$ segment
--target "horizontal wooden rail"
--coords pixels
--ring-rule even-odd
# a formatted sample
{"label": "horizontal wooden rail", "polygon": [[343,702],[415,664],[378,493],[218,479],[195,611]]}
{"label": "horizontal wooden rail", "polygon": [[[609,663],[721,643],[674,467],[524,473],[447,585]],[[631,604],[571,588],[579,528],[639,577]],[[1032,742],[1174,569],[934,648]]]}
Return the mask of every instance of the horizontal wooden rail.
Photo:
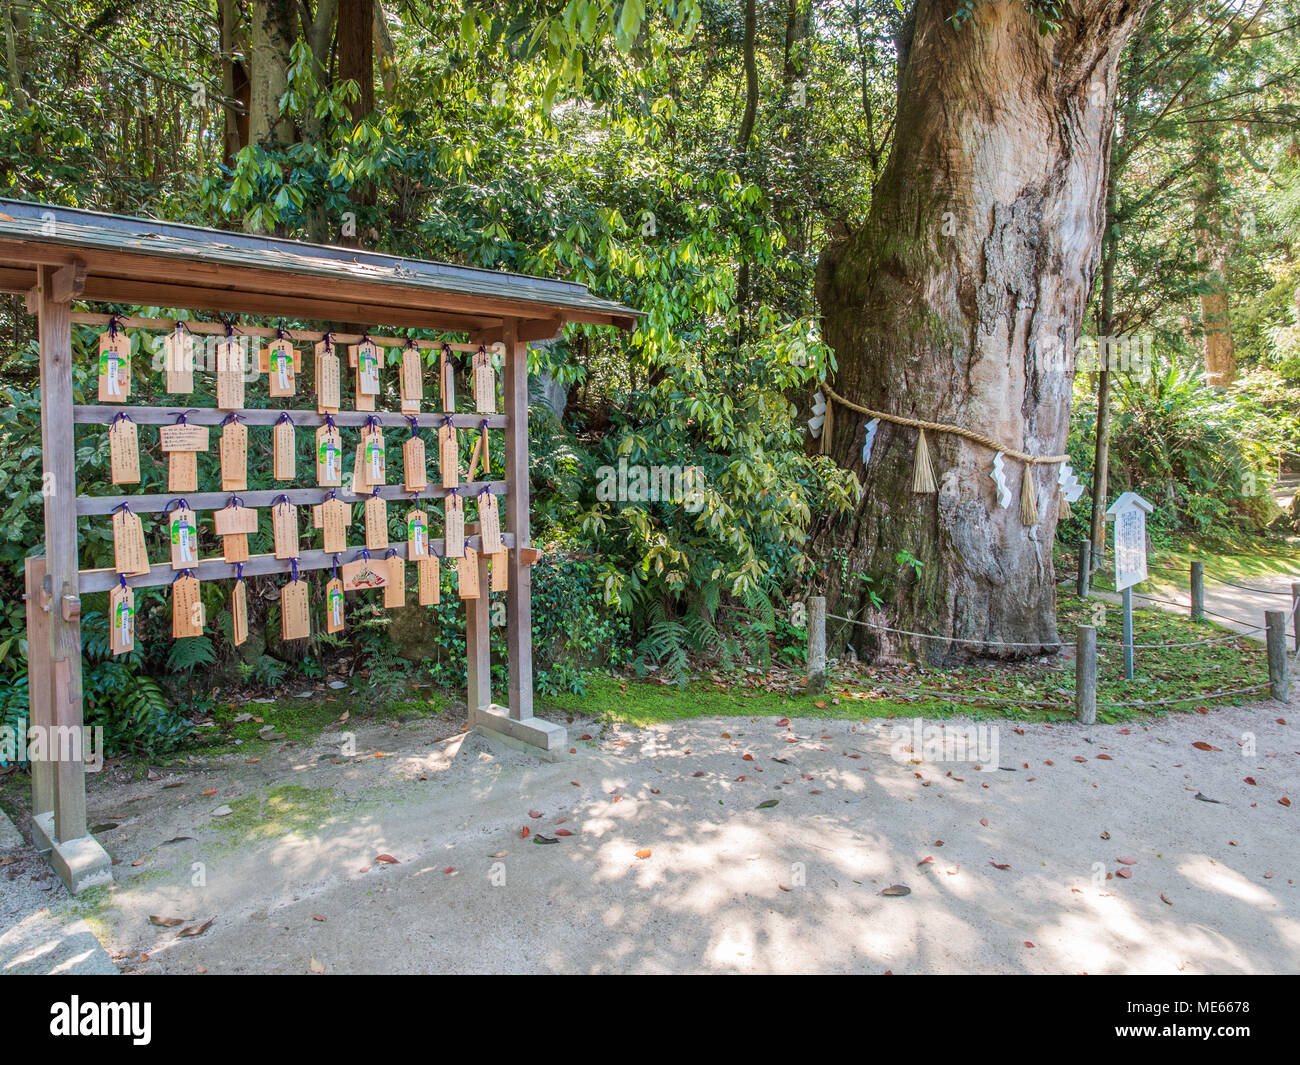
{"label": "horizontal wooden rail", "polygon": [[[288,573],[293,572],[290,560],[277,559],[272,553],[252,556],[243,565],[243,576],[248,577]],[[119,575],[111,568],[80,571],[78,592],[85,594],[110,590],[119,583]],[[126,583],[134,589],[169,585],[181,571],[173,569],[169,562],[152,566],[148,575],[126,576]],[[236,575],[236,565],[218,558],[202,560],[188,570],[200,580],[232,580]],[[327,569],[335,565],[336,555],[319,550],[303,551],[296,561],[299,572]],[[340,565],[361,557],[362,547],[349,548],[336,556]],[[443,557],[445,545],[442,539],[429,540],[431,553]],[[394,542],[390,548],[405,560],[407,546],[406,542]],[[372,560],[381,561],[386,557],[388,549],[369,551]],[[471,547],[481,549],[481,537],[474,535],[466,537]],[[514,537],[510,534],[502,534],[503,547],[514,548]]]}
{"label": "horizontal wooden rail", "polygon": [[[324,502],[331,491],[330,487],[290,488],[238,492],[170,493],[164,494],[77,496],[77,516],[109,515],[125,502],[134,513],[161,513],[171,503],[183,497],[190,509],[196,512],[218,510],[227,506],[232,496],[237,496],[243,506],[251,508],[269,507],[283,495],[294,505],[313,505]],[[430,498],[444,498],[452,491],[438,484],[432,484],[416,493],[409,492],[401,485],[380,485],[375,493],[386,500],[411,501]],[[475,481],[458,485],[457,493],[471,501],[486,488],[493,495],[506,495],[508,483],[504,481]],[[364,502],[370,496],[334,488],[335,497],[346,503]]]}
{"label": "horizontal wooden rail", "polygon": [[[125,413],[139,425],[172,425],[183,411],[188,424],[217,426],[231,414],[236,414],[249,426],[273,426],[283,414],[288,413],[295,426],[314,427],[324,425],[326,416],[313,410],[275,409],[243,409],[235,411],[187,407],[182,398],[174,406],[123,406],[103,404],[82,404],[73,406],[73,421],[78,424],[110,424],[118,414]],[[449,416],[441,412],[423,412],[409,416],[398,412],[367,412],[346,410],[330,415],[336,425],[343,427],[361,427],[373,416],[383,428],[409,428],[409,417],[415,417],[420,428],[440,428]],[[485,420],[489,429],[507,428],[508,418],[503,414],[451,414],[452,426],[462,429],[479,429]]]}
{"label": "horizontal wooden rail", "polygon": [[[405,347],[409,344],[422,349],[440,349],[445,342],[385,336],[331,332],[333,343],[344,345],[357,344],[365,337],[382,347]],[[171,333],[175,328],[178,320],[117,316],[118,327]],[[181,320],[191,333],[206,335],[227,335],[224,323]],[[233,326],[235,335],[253,336],[272,339],[281,335],[276,328],[238,324]],[[108,327],[110,315],[75,311],[70,317],[75,324]],[[317,342],[324,339],[325,332],[299,329],[283,329],[286,339],[302,342]],[[473,352],[479,350],[480,344],[460,342],[447,342],[452,350]],[[486,346],[499,349],[502,345],[500,341]]]}

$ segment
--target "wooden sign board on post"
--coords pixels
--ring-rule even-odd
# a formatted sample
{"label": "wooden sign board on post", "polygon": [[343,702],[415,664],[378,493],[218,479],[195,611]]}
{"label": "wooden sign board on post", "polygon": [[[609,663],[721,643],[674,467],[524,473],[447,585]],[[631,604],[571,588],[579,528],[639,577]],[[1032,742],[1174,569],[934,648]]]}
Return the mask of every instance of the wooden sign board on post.
{"label": "wooden sign board on post", "polygon": [[1122,592],[1124,668],[1125,678],[1132,679],[1134,672],[1132,609],[1132,587],[1147,579],[1146,516],[1154,511],[1154,505],[1135,492],[1124,492],[1107,511],[1107,518],[1114,521],[1114,548],[1115,586]]}
{"label": "wooden sign board on post", "polygon": [[1114,521],[1114,548],[1115,584],[1116,590],[1121,591],[1147,579],[1146,516],[1154,511],[1154,505],[1134,492],[1125,492],[1107,509],[1107,517]]}

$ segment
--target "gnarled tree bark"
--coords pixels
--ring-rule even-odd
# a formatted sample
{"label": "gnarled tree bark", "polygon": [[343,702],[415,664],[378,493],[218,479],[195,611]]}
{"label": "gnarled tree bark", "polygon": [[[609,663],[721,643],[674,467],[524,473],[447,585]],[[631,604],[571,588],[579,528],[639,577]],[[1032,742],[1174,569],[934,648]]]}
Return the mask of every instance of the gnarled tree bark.
{"label": "gnarled tree bark", "polygon": [[[901,40],[897,133],[864,226],[824,249],[817,284],[825,337],[837,354],[836,392],[876,410],[965,426],[1033,455],[1064,453],[1075,347],[1099,258],[1119,54],[1149,0],[1074,0],[1057,32],[1040,36],[1034,16],[1017,0],[983,0],[963,26],[952,25],[953,0],[917,0]],[[916,430],[881,423],[868,467],[861,463],[864,416],[837,409],[830,453],[860,476],[865,490],[853,515],[820,526],[813,541],[836,613],[945,638],[924,641],[863,629],[849,634],[860,651],[937,663],[971,652],[1015,658],[1057,645],[1052,548],[1058,506],[1057,467],[1005,462],[1014,503],[999,509],[989,473],[993,452],[948,433],[930,437],[939,487],[937,495],[911,492]],[[1041,520],[1026,529],[1017,504],[1022,474],[1033,478]]]}

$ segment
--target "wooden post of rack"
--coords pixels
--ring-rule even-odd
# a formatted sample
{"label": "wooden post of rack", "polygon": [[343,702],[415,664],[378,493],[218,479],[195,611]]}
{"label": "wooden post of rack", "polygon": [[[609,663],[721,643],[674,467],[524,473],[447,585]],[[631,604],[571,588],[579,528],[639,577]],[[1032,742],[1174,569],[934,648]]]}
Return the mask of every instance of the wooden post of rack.
{"label": "wooden post of rack", "polygon": [[[49,616],[50,598],[45,589],[46,564],[43,556],[33,556],[25,559],[25,599],[28,645],[28,676],[29,728],[37,728],[47,735],[53,722],[50,683],[51,677]],[[51,764],[46,758],[31,759],[32,803],[32,817],[51,813],[54,808],[54,781]]]}
{"label": "wooden post of rack", "polygon": [[[475,706],[473,693],[487,687],[472,688],[468,713],[471,726],[485,734],[523,748],[551,762],[564,757],[567,741],[566,728],[534,717],[531,633],[531,564],[539,555],[529,544],[529,500],[527,340],[521,338],[517,320],[506,319],[502,333],[505,349],[504,384],[506,501],[504,522],[510,535],[508,557],[508,586],[506,591],[509,707],[490,704]],[[482,646],[485,661],[490,611],[487,576],[481,572],[482,598],[473,617],[483,628],[475,647]]]}
{"label": "wooden post of rack", "polygon": [[46,738],[45,757],[53,758],[53,810],[34,814],[32,824],[38,850],[49,850],[51,864],[72,894],[111,880],[111,860],[100,844],[88,833],[86,817],[77,525],[73,399],[70,301],[78,293],[75,268],[40,265],[38,272],[37,293],[39,330],[44,513],[46,555],[44,584],[48,592],[49,672],[47,677],[52,731]]}
{"label": "wooden post of rack", "polygon": [[[480,594],[478,598],[465,600],[466,608],[466,628],[467,708],[473,711],[483,710],[491,706],[490,639],[490,602],[488,590],[487,556],[479,552],[479,582]],[[480,530],[479,523],[467,523],[465,529],[466,537],[478,535]]]}
{"label": "wooden post of rack", "polygon": [[533,694],[531,628],[531,567],[523,562],[522,552],[530,546],[528,430],[528,394],[527,343],[520,340],[517,320],[506,320],[503,332],[505,347],[504,386],[504,404],[508,422],[505,432],[506,516],[507,526],[514,536],[514,550],[509,554],[507,601],[507,640],[509,651],[509,711],[514,720],[533,718]]}

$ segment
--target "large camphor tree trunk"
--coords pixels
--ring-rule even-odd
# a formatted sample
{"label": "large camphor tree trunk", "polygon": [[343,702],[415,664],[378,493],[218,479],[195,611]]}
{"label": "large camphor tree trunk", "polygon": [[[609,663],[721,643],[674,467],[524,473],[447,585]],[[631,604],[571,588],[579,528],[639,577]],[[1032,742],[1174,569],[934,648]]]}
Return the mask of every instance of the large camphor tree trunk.
{"label": "large camphor tree trunk", "polygon": [[[824,249],[817,284],[825,338],[837,355],[834,391],[873,410],[969,427],[1020,451],[1044,455],[1064,453],[1075,351],[1099,256],[1119,54],[1148,0],[1076,0],[1066,6],[1059,29],[1043,36],[1021,0],[981,0],[961,26],[951,24],[954,0],[916,0],[900,44],[897,135],[864,226]],[[868,468],[861,466],[864,417],[837,405],[830,448],[837,461],[860,474],[865,489],[854,513],[819,527],[812,541],[832,604],[870,622],[978,643],[918,640],[862,628],[840,633],[864,654],[913,657],[936,664],[967,652],[1013,657],[1051,648],[1057,642],[1052,545],[1058,509],[1057,466],[1005,462],[1012,504],[1000,509],[989,473],[994,452],[951,434],[928,434],[939,493],[911,492],[917,431],[881,422]],[[1025,469],[1036,487],[1040,521],[1023,526],[1018,501]]]}

